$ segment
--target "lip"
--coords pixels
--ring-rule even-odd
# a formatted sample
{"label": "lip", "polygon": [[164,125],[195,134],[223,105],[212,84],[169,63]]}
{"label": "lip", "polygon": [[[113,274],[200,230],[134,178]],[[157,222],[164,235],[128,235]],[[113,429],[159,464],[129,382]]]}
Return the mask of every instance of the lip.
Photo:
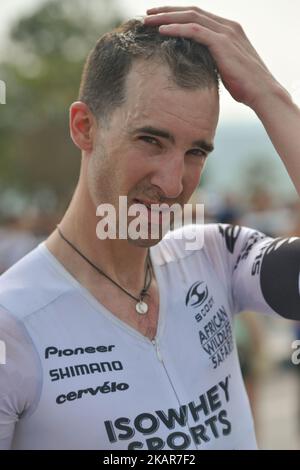
{"label": "lip", "polygon": [[153,204],[158,204],[160,203],[148,200],[143,200],[135,199],[133,200],[137,203],[143,204],[149,207]]}
{"label": "lip", "polygon": [[[166,209],[166,207],[162,208],[160,206],[163,205],[156,201],[152,201],[144,200],[134,199],[134,203],[141,204],[145,205],[149,211],[155,212],[158,213],[168,212],[170,210],[169,205]],[[159,206],[159,207],[157,208],[151,207],[154,205]],[[166,205],[166,203],[163,204]]]}

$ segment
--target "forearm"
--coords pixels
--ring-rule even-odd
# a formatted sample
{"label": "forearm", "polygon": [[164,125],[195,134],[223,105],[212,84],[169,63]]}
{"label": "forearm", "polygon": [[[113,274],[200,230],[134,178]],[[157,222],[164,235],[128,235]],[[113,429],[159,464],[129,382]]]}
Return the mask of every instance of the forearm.
{"label": "forearm", "polygon": [[257,99],[256,103],[251,106],[263,124],[274,146],[282,160],[294,184],[300,197],[300,110],[293,102],[288,92],[279,85],[275,84],[270,88],[270,92],[265,94]]}

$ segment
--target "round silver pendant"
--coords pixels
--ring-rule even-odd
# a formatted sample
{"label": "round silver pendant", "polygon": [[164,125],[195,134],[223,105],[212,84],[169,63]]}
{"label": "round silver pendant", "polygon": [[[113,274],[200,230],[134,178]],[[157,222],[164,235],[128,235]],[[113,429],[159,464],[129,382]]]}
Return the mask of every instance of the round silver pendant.
{"label": "round silver pendant", "polygon": [[143,301],[139,301],[136,305],[136,309],[137,313],[141,314],[142,315],[146,314],[148,310],[148,305]]}

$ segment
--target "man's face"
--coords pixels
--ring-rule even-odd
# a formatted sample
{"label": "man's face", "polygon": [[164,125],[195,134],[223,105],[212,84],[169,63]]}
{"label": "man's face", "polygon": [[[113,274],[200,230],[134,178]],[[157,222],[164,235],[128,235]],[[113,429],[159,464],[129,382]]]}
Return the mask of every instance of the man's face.
{"label": "man's face", "polygon": [[[149,204],[171,204],[178,203],[183,206],[189,199],[198,184],[205,160],[213,143],[219,112],[219,101],[216,87],[193,90],[180,88],[169,79],[169,71],[166,66],[141,62],[135,62],[127,78],[125,103],[113,112],[106,127],[99,123],[92,153],[89,157],[87,175],[89,192],[95,207],[102,203],[110,203],[115,207],[118,215],[119,196],[128,196],[128,206],[136,203]],[[137,246],[151,246],[159,240],[132,240]],[[151,220],[150,213],[148,213],[148,224]]]}

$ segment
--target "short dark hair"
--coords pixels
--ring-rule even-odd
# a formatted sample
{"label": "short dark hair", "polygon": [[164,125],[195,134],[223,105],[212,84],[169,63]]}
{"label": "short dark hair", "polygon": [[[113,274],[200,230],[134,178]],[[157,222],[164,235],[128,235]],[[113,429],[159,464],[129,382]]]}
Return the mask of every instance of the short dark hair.
{"label": "short dark hair", "polygon": [[169,66],[171,77],[175,84],[182,88],[192,89],[219,86],[219,76],[216,64],[207,47],[192,40],[183,38],[166,36],[159,33],[158,28],[144,24],[138,20],[130,20],[111,32],[107,33],[100,37],[95,46],[88,55],[83,71],[78,99],[86,103],[97,118],[108,116],[114,109],[122,104],[126,100],[125,81],[134,60],[140,59],[147,60],[155,60],[159,63],[164,63]]}

